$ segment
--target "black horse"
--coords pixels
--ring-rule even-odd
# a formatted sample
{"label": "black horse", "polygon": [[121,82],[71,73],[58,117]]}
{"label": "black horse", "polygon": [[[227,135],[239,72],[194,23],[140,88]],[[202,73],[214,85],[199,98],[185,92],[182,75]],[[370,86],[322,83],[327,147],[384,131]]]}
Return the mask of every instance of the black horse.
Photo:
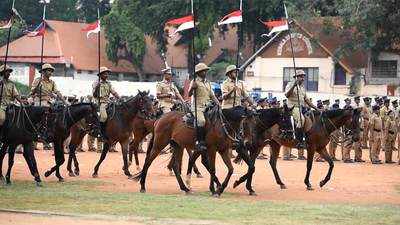
{"label": "black horse", "polygon": [[22,143],[24,149],[23,154],[31,173],[37,185],[40,185],[41,179],[38,171],[33,149],[33,141],[36,141],[39,133],[38,128],[40,123],[44,120],[44,116],[47,110],[46,108],[42,107],[27,106],[21,107],[13,105],[6,109],[6,119],[1,129],[2,133],[2,140],[3,145],[0,151],[0,179],[4,180],[4,177],[2,173],[2,166],[4,158],[8,151],[9,155],[8,160],[8,168],[5,180],[7,185],[11,185],[11,172],[14,162],[15,148]]}
{"label": "black horse", "polygon": [[54,145],[54,149],[55,161],[56,165],[49,170],[45,172],[45,177],[50,176],[55,170],[56,176],[59,180],[59,181],[63,181],[64,179],[60,174],[59,167],[65,162],[64,153],[64,144],[65,140],[69,137],[71,127],[78,122],[84,118],[89,127],[94,133],[98,133],[99,123],[97,111],[97,107],[91,103],[81,103],[65,107],[63,106],[53,111],[49,127],[51,131],[53,138],[52,142]]}

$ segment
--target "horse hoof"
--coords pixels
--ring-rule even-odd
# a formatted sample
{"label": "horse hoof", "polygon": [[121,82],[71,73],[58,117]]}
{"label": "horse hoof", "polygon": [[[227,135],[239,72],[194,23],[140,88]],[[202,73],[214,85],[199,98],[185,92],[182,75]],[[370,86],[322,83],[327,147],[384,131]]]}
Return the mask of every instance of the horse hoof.
{"label": "horse hoof", "polygon": [[70,172],[67,174],[71,177],[75,177],[76,176],[74,172]]}
{"label": "horse hoof", "polygon": [[236,188],[239,184],[238,180],[237,182],[236,180],[233,185],[233,188]]}
{"label": "horse hoof", "polygon": [[64,178],[59,178],[59,180],[58,181],[62,183],[63,182],[65,181]]}
{"label": "horse hoof", "polygon": [[169,172],[169,176],[175,176],[174,172],[171,170]]}
{"label": "horse hoof", "polygon": [[141,188],[140,193],[146,193],[146,189],[142,189]]}
{"label": "horse hoof", "polygon": [[193,195],[195,193],[190,190],[189,191],[185,191],[185,194],[188,195]]}
{"label": "horse hoof", "polygon": [[283,189],[287,189],[286,185],[282,184],[284,185],[280,185],[280,188]]}
{"label": "horse hoof", "polygon": [[256,192],[254,191],[250,191],[249,194],[251,196],[257,196]]}
{"label": "horse hoof", "polygon": [[44,177],[48,177],[52,174],[51,173],[50,171],[46,171],[44,175],[46,176]]}
{"label": "horse hoof", "polygon": [[325,181],[321,181],[319,185],[321,189],[326,183]]}
{"label": "horse hoof", "polygon": [[313,191],[314,189],[313,190],[312,186],[307,186],[307,190],[309,191]]}
{"label": "horse hoof", "polygon": [[0,177],[0,182],[5,183],[6,183],[5,177],[3,176]]}
{"label": "horse hoof", "polygon": [[92,178],[98,178],[98,174],[92,174]]}
{"label": "horse hoof", "polygon": [[36,187],[42,187],[42,183],[40,182],[35,182]]}
{"label": "horse hoof", "polygon": [[199,173],[199,174],[196,175],[197,178],[203,178],[203,175]]}
{"label": "horse hoof", "polygon": [[78,176],[80,175],[80,171],[75,171],[75,175]]}
{"label": "horse hoof", "polygon": [[215,198],[220,198],[220,194],[218,193],[214,193],[212,196]]}

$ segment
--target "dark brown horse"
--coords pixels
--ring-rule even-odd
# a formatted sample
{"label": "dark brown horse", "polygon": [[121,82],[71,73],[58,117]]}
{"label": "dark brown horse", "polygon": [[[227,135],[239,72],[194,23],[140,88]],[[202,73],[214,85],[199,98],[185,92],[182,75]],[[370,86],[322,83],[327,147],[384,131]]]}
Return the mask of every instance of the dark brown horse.
{"label": "dark brown horse", "polygon": [[[311,128],[307,133],[307,171],[304,181],[307,187],[307,190],[312,190],[309,178],[312,167],[313,160],[315,152],[318,152],[329,164],[329,169],[327,175],[320,183],[320,187],[322,187],[330,180],[334,165],[333,161],[329,155],[326,149],[329,139],[331,133],[343,126],[354,142],[359,139],[360,131],[359,121],[360,117],[360,109],[339,109],[322,112],[322,114],[314,113],[315,115]],[[253,138],[253,150],[251,153],[251,159],[255,160],[259,153],[265,146],[268,139],[271,149],[270,164],[274,174],[277,184],[280,185],[281,189],[286,189],[286,185],[280,179],[276,166],[280,148],[282,145],[293,148],[297,145],[296,141],[292,139],[282,138],[279,135],[279,131],[276,126],[270,129],[265,129],[261,132],[255,132],[252,134]],[[250,170],[247,173],[234,183],[234,188],[243,182],[247,180],[246,187],[251,187],[252,178],[254,171]]]}
{"label": "dark brown horse", "polygon": [[[145,183],[148,170],[152,162],[169,143],[173,149],[173,155],[174,163],[173,170],[177,179],[180,189],[186,193],[191,191],[184,183],[181,176],[181,166],[183,149],[195,149],[195,129],[188,127],[182,119],[185,114],[178,112],[169,112],[156,122],[154,130],[154,136],[151,143],[152,149],[148,154],[142,171],[136,175],[133,179],[140,181],[141,187],[141,192],[146,192]],[[211,167],[209,161],[214,161],[217,148],[229,170],[226,180],[232,175],[232,167],[230,163],[230,156],[227,151],[238,141],[235,137],[239,130],[242,119],[248,114],[247,110],[241,107],[221,111],[220,107],[214,107],[210,112],[206,124],[207,133],[206,138],[206,142],[208,150],[208,154],[215,153],[210,155],[202,154],[202,163],[207,169],[211,176],[210,189],[211,193],[216,194],[214,186],[215,182],[219,188],[221,185],[215,175],[215,168]],[[245,151],[241,149],[237,151]],[[225,187],[221,187],[222,191]],[[188,182],[190,185],[190,178]]]}
{"label": "dark brown horse", "polygon": [[134,129],[133,120],[136,116],[140,112],[149,117],[154,113],[153,102],[150,97],[148,92],[143,92],[139,91],[139,92],[136,96],[131,98],[119,105],[111,105],[107,110],[109,117],[107,121],[106,128],[106,133],[107,139],[105,140],[101,155],[99,160],[95,167],[92,175],[94,178],[98,177],[98,171],[101,164],[105,159],[110,147],[111,146],[118,142],[120,143],[122,149],[123,163],[124,161],[123,170],[125,175],[129,177],[132,176],[129,170],[128,153],[129,149],[129,145],[131,136]]}
{"label": "dark brown horse", "polygon": [[[291,129],[291,110],[285,107],[283,108],[275,108],[258,110],[256,113],[251,116],[245,118],[243,122],[244,140],[238,144],[242,143],[245,145],[241,149],[251,147],[252,136],[248,135],[250,129],[255,133],[259,133],[266,129],[268,129],[275,125],[281,129],[282,129],[282,134],[288,134],[284,131]],[[216,196],[220,196],[228,184],[230,177],[233,172],[233,167],[230,160],[228,161],[226,157],[227,152],[220,152],[224,149],[211,148],[208,153],[210,158],[210,163],[211,169],[215,169],[215,159],[216,149],[221,155],[224,155],[223,158],[228,167],[228,175],[220,187],[215,194]],[[238,155],[243,159],[251,171],[255,169],[255,160],[250,160],[250,156],[246,152],[238,151]],[[190,160],[187,172],[187,176],[190,177],[191,173],[191,169],[194,162],[198,156],[196,153]],[[254,192],[251,187],[247,187],[250,194]],[[253,126],[249,126],[250,123]]]}

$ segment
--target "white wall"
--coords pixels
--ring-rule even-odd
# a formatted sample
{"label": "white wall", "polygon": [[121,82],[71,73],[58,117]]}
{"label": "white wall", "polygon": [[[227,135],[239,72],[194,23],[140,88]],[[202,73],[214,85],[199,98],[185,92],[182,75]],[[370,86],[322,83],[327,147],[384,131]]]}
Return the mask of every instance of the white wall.
{"label": "white wall", "polygon": [[[264,90],[268,91],[282,91],[283,83],[283,68],[288,67],[293,67],[293,62],[291,58],[267,58],[257,57],[253,65],[254,77],[246,77],[246,81],[248,84],[249,88],[260,87]],[[331,57],[326,58],[296,58],[296,67],[319,67],[318,93],[339,93],[343,94],[348,93],[349,89],[348,85],[337,86],[333,86],[334,70],[334,63]],[[350,82],[350,77],[348,77],[347,82]]]}

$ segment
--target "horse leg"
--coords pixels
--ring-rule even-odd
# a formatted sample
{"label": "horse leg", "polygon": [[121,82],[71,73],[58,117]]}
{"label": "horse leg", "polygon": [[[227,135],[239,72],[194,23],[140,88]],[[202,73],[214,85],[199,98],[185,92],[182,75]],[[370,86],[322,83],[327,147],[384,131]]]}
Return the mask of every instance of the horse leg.
{"label": "horse leg", "polygon": [[6,177],[6,185],[11,185],[11,171],[14,164],[14,160],[16,145],[10,145],[8,149],[8,167]]}
{"label": "horse leg", "polygon": [[75,177],[76,176],[72,169],[72,161],[74,161],[74,157],[76,154],[75,155],[76,147],[74,144],[70,143],[69,146],[69,152],[68,156],[67,171],[69,172],[69,176],[71,177]]}
{"label": "horse leg", "polygon": [[280,145],[275,142],[271,141],[270,145],[271,147],[271,156],[269,162],[274,174],[275,179],[277,184],[281,186],[279,187],[282,189],[286,189],[286,188],[285,184],[281,181],[276,165],[277,165],[277,160],[279,156],[280,146]]}
{"label": "horse leg", "polygon": [[98,176],[98,171],[101,164],[104,160],[105,159],[110,147],[109,143],[108,142],[104,142],[103,145],[103,147],[101,155],[99,160],[94,169],[94,171],[92,175],[93,178],[97,178]]}
{"label": "horse leg", "polygon": [[233,173],[234,168],[233,167],[230,156],[228,149],[226,149],[222,152],[221,156],[224,162],[228,169],[228,171],[227,175],[225,179],[221,185],[221,186],[217,191],[218,196],[220,196],[223,192],[227,186],[231,177]]}
{"label": "horse leg", "polygon": [[[255,161],[251,159],[251,156],[249,156],[241,151],[237,151],[237,152],[242,159],[246,164],[248,166],[248,170],[247,173],[240,177],[238,181],[237,179],[234,183],[233,188],[235,188],[245,181],[251,176],[252,172],[252,170],[255,170],[254,166],[255,162]],[[257,150],[254,153],[256,159],[259,153],[260,153],[264,146],[264,145],[261,146],[257,148],[253,148]]]}
{"label": "horse leg", "polygon": [[123,168],[124,174],[129,177],[128,178],[132,177],[132,176],[129,170],[128,156],[129,146],[129,139],[126,140],[121,142],[120,141],[122,149],[123,163],[124,163]]}
{"label": "horse leg", "polygon": [[136,137],[135,137],[133,141],[130,145],[129,150],[129,165],[131,165],[132,161],[132,156],[136,157],[135,158],[135,162],[136,168],[138,170],[140,170],[140,166],[138,154],[138,150],[139,142]]}
{"label": "horse leg", "polygon": [[4,144],[0,150],[0,181],[4,181],[5,183],[5,179],[2,172],[3,162],[4,159],[6,154],[7,154],[7,152],[8,146]]}
{"label": "horse leg", "polygon": [[[209,165],[211,172],[212,170],[215,175],[215,167],[216,149],[214,148],[210,148],[208,152],[208,157],[210,162]],[[209,189],[210,191],[213,196],[217,196],[217,193],[216,193],[213,179],[210,176],[210,180]],[[217,185],[219,186],[218,188],[222,185]]]}
{"label": "horse leg", "polygon": [[169,171],[170,176],[174,176],[173,168],[174,166],[174,159],[172,156],[171,159],[170,159],[168,164],[167,167],[167,168]]}
{"label": "horse leg", "polygon": [[186,186],[181,176],[181,166],[183,154],[183,148],[182,148],[176,143],[172,141],[171,142],[170,144],[173,149],[174,149],[172,158],[174,163],[173,166],[173,170],[176,178],[179,185],[180,189],[186,193],[190,192],[190,189],[187,187]]}
{"label": "horse leg", "polygon": [[64,180],[60,173],[60,169],[61,165],[65,162],[64,151],[63,141],[56,141],[58,142],[54,142],[54,151],[56,160],[56,164],[55,168],[56,176],[59,180],[59,182],[63,182]]}
{"label": "horse leg", "polygon": [[304,181],[307,187],[307,190],[313,190],[312,186],[309,180],[310,175],[313,163],[314,155],[315,150],[308,150],[307,153],[307,170],[306,175]]}
{"label": "horse leg", "polygon": [[248,191],[250,196],[255,196],[257,195],[253,188],[252,187],[252,182],[253,176],[255,172],[255,165],[256,159],[258,155],[258,153],[256,154],[252,154],[250,160],[250,164],[248,170],[248,175],[246,183],[246,188]]}
{"label": "horse leg", "polygon": [[23,149],[23,156],[29,168],[31,175],[33,176],[36,183],[36,186],[41,186],[41,180],[40,176],[38,172],[35,158],[33,154],[32,144],[30,143],[26,144],[24,144]]}
{"label": "horse leg", "polygon": [[329,169],[327,174],[325,178],[320,182],[320,186],[321,188],[330,180],[332,172],[334,167],[334,163],[332,159],[328,154],[326,148],[326,147],[319,152],[322,157],[327,161],[329,165]]}
{"label": "horse leg", "polygon": [[[199,178],[203,178],[202,174],[201,174],[196,165],[196,163],[194,163],[193,166],[193,170],[195,173],[198,179]],[[194,152],[190,149],[186,149],[187,152],[189,156],[189,158],[192,157],[193,153]]]}

